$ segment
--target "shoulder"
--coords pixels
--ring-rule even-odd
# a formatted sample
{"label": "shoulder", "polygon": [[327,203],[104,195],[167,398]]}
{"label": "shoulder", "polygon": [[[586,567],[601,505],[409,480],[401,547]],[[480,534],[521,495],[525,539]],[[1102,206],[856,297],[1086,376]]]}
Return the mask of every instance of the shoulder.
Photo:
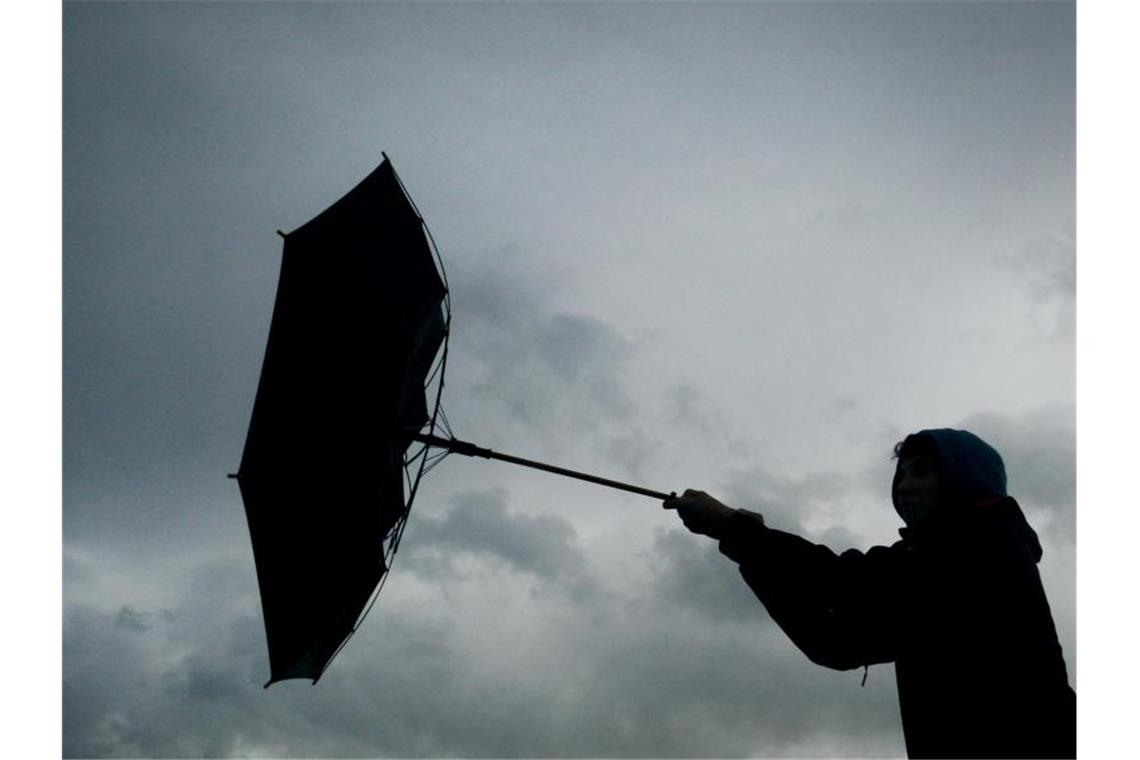
{"label": "shoulder", "polygon": [[892,574],[900,571],[910,558],[910,547],[905,541],[901,540],[889,545],[875,545],[864,551],[856,549],[848,549],[839,555],[840,564],[850,568],[852,572]]}

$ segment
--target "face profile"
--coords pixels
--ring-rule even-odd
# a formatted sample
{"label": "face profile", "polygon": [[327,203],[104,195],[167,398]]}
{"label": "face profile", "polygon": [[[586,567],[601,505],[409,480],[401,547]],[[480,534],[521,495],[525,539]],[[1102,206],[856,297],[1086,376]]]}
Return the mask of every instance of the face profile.
{"label": "face profile", "polygon": [[931,456],[922,454],[904,457],[899,460],[892,490],[892,499],[896,511],[909,528],[919,528],[928,523],[938,507],[941,493],[941,481],[936,459]]}

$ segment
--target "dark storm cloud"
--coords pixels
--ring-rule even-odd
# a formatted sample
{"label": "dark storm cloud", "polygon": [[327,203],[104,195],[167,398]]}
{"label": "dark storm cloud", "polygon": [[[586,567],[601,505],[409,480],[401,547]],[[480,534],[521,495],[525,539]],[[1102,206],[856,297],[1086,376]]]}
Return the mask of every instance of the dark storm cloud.
{"label": "dark storm cloud", "polygon": [[[433,583],[409,597],[391,589],[317,687],[295,681],[262,690],[267,671],[263,629],[246,561],[205,562],[177,577],[183,593],[163,609],[130,602],[104,612],[83,602],[67,605],[64,621],[64,756],[473,756],[877,756],[897,754],[901,745],[890,679],[873,675],[868,689],[858,689],[859,675],[818,670],[782,639],[728,561],[719,556],[713,543],[678,530],[658,534],[650,560],[654,581],[632,594],[590,582],[574,529],[559,518],[513,514],[502,491],[462,493],[442,518],[413,520],[398,564],[404,582],[420,577]],[[529,594],[522,618],[501,617],[476,590],[498,566],[511,576],[488,581],[503,594],[533,578],[544,593]],[[461,555],[475,559],[475,574],[433,578],[424,568]],[[486,630],[499,645],[472,651],[469,633]],[[84,557],[71,557],[72,573],[84,567]],[[593,584],[588,595],[573,592],[583,582]]]}
{"label": "dark storm cloud", "polygon": [[[818,318],[857,287],[875,304],[927,283],[934,256],[914,229],[933,216],[947,228],[1013,217],[1011,205],[1056,219],[1047,191],[1068,181],[1052,167],[1071,158],[1071,4],[576,4],[64,4],[64,489],[63,732],[65,756],[900,756],[902,745],[890,668],[872,668],[866,690],[856,674],[816,668],[782,636],[711,541],[629,520],[651,577],[637,581],[601,570],[630,558],[595,555],[570,523],[516,510],[502,491],[462,491],[447,509],[413,516],[391,580],[372,614],[316,688],[298,681],[261,689],[269,670],[253,561],[237,489],[223,477],[237,463],[263,353],[281,252],[274,228],[292,229],[350,187],[388,149],[444,247],[455,312],[446,402],[458,434],[496,448],[538,430],[549,446],[576,447],[636,473],[667,453],[650,411],[719,453],[744,450],[734,414],[693,385],[642,397],[635,389],[667,387],[634,332],[597,316],[598,269],[637,279],[659,302],[629,296],[628,310],[688,305],[672,284],[706,263],[668,252],[699,238],[710,220],[751,238],[715,242],[709,255],[760,263],[800,219],[811,239],[781,263],[776,314],[791,300],[795,319],[770,320],[743,276],[723,293],[731,331],[756,319],[789,354],[728,350],[696,371],[723,374],[748,363],[788,364],[787,408],[806,407],[796,359],[811,350],[888,351],[877,321],[852,306],[826,331]],[[788,474],[767,463],[725,475],[724,500],[838,548],[856,544],[836,510],[851,494],[885,496],[881,472]],[[1071,512],[1071,427],[1050,417],[990,415],[978,420],[1006,456],[1015,493],[1036,509]],[[1044,310],[1071,299],[1070,236],[1036,238],[1010,266]],[[880,417],[889,411],[845,386],[814,398],[851,393],[859,408],[838,400],[826,414]],[[811,448],[812,434],[797,428],[788,443]],[[894,250],[915,248],[901,265]]]}
{"label": "dark storm cloud", "polygon": [[457,577],[456,558],[466,555],[499,562],[513,572],[531,575],[549,585],[561,587],[577,595],[589,592],[595,586],[587,571],[589,564],[579,545],[577,533],[571,524],[559,517],[547,514],[529,515],[507,511],[508,493],[501,488],[487,491],[467,492],[453,497],[451,509],[441,518],[418,516],[406,531],[410,546],[401,560],[408,569],[429,577],[442,577],[443,581]]}
{"label": "dark storm cloud", "polygon": [[459,256],[449,266],[449,276],[453,283],[453,312],[456,318],[452,339],[456,354],[461,352],[474,379],[468,380],[474,393],[497,406],[517,421],[591,429],[630,418],[635,407],[623,377],[635,347],[607,323],[583,314],[557,310],[547,301],[547,294],[558,289],[557,281],[544,282],[524,253],[512,247],[495,251]]}
{"label": "dark storm cloud", "polygon": [[[194,590],[177,603],[171,617],[136,607],[155,624],[144,631],[126,632],[116,622],[120,614],[74,604],[65,612],[64,755],[139,757],[198,756],[607,756],[877,756],[898,754],[901,745],[890,680],[873,673],[867,689],[859,689],[860,674],[823,671],[810,664],[765,621],[763,613],[726,617],[713,607],[678,616],[674,596],[595,596],[590,607],[609,610],[601,619],[549,595],[530,599],[532,622],[502,619],[489,607],[455,603],[455,597],[431,592],[408,598],[391,595],[316,687],[294,681],[262,690],[266,669],[261,621],[246,610],[227,610],[225,590],[211,596],[207,588],[234,586],[236,571],[216,566],[190,574]],[[682,537],[699,547],[698,537],[677,535],[660,543],[666,579],[708,564],[680,546]],[[473,628],[493,631],[499,645],[474,652],[464,634]]]}
{"label": "dark storm cloud", "polygon": [[[258,736],[260,720],[269,719],[266,738],[273,739],[274,721],[257,698],[268,673],[264,628],[256,595],[256,583],[247,556],[236,559],[201,561],[179,571],[166,568],[165,602],[160,608],[136,601],[130,578],[108,576],[117,583],[110,594],[74,583],[63,617],[63,740],[65,757],[115,756],[119,757],[230,756],[237,754],[275,754],[250,750],[243,737]],[[72,566],[99,569],[93,557],[71,558]],[[107,597],[129,600],[115,608],[103,608]],[[105,587],[105,579],[94,578],[97,587]]]}
{"label": "dark storm cloud", "polygon": [[64,615],[63,748],[64,757],[114,756],[119,757],[226,756],[239,752],[243,724],[253,724],[259,708],[250,698],[257,688],[255,669],[247,666],[261,654],[262,641],[245,632],[262,628],[259,620],[251,616],[217,617],[211,627],[215,638],[201,639],[186,633],[173,618],[150,612],[156,624],[125,636],[117,614],[106,614],[85,605],[70,605]]}
{"label": "dark storm cloud", "polygon": [[123,605],[114,618],[115,625],[125,630],[140,633],[147,631],[151,628],[151,623],[149,622],[150,614],[145,612],[140,611],[128,605]]}
{"label": "dark storm cloud", "polygon": [[[633,393],[631,376],[640,346],[603,320],[560,310],[569,287],[562,283],[557,272],[540,271],[522,249],[507,245],[499,249],[457,255],[448,263],[454,322],[448,368],[450,394],[445,406],[460,438],[473,429],[470,421],[491,420],[486,443],[511,439],[503,424],[503,414],[515,425],[513,437],[539,435],[538,450],[560,458],[562,441],[575,439],[590,441],[572,461],[590,464],[582,455],[601,458],[606,474],[615,475],[612,465],[619,465],[631,478],[642,481],[666,445],[649,416],[654,400]],[[668,390],[664,412],[687,433],[703,437],[705,443],[728,455],[748,452],[748,439],[735,431],[731,419],[691,385],[678,385]]]}
{"label": "dark storm cloud", "polygon": [[[815,667],[778,632],[730,563],[706,540],[674,529],[657,535],[651,555],[652,581],[634,594],[596,587],[591,594],[530,594],[530,611],[539,626],[520,634],[521,621],[497,621],[491,606],[449,603],[466,580],[460,572],[409,600],[390,594],[317,688],[298,683],[261,690],[266,674],[264,636],[246,560],[206,563],[178,580],[185,594],[167,609],[148,608],[125,597],[107,612],[74,603],[65,610],[64,756],[448,756],[887,756],[902,753],[891,669],[873,667],[867,689],[858,688],[861,673],[838,673]],[[398,564],[408,576],[434,580],[426,568],[446,566],[446,557],[470,556],[478,574],[505,567],[513,577],[538,581],[540,590],[573,590],[588,567],[574,529],[559,518],[511,513],[503,491],[460,493],[445,516],[413,520]],[[784,478],[756,469],[738,473],[729,490],[741,503],[765,513],[776,528],[796,529],[839,549],[834,536],[807,531],[807,523],[862,482],[835,472]],[[1065,458],[1031,441],[1049,431],[1062,432],[1064,416],[1042,412],[1022,418],[991,415],[961,421],[1000,446],[1016,484],[1029,461],[1046,470]],[[462,633],[490,626],[502,643],[490,652],[472,653]],[[1047,502],[1062,481],[1039,482],[1028,496]],[[66,560],[69,577],[89,571],[92,557],[83,555]]]}
{"label": "dark storm cloud", "polygon": [[246,690],[246,685],[228,663],[212,663],[196,657],[190,657],[183,664],[182,670],[172,674],[165,685],[167,690],[189,703],[206,702],[217,704],[242,698]]}
{"label": "dark storm cloud", "polygon": [[[629,373],[638,346],[605,321],[555,306],[566,290],[555,272],[537,271],[535,262],[520,249],[508,246],[496,250],[456,255],[448,264],[454,318],[448,371],[450,394],[446,407],[460,434],[482,420],[490,421],[489,442],[541,432],[541,450],[558,457],[563,442],[586,435],[591,442],[584,453],[621,466],[630,477],[640,478],[661,447],[661,441],[638,422],[643,405],[630,389]],[[513,437],[504,430],[504,419],[515,425]]]}

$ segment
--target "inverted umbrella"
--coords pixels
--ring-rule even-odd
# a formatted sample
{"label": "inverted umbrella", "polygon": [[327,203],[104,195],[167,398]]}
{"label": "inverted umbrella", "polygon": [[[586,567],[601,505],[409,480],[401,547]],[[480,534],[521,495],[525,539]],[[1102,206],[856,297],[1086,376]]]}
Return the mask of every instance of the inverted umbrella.
{"label": "inverted umbrella", "polygon": [[450,322],[450,303],[442,264],[428,230],[386,156],[380,166],[337,202],[295,231],[285,235],[279,284],[259,384],[237,478],[249,524],[269,651],[271,683],[296,677],[317,680],[363,618],[389,570],[422,476],[450,452],[497,459],[662,499],[668,494],[498,452],[453,438],[440,407]]}

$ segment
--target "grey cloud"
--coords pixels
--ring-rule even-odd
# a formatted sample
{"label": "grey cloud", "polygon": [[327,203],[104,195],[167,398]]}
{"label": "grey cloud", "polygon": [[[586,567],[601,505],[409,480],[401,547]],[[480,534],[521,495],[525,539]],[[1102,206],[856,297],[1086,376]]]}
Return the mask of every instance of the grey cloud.
{"label": "grey cloud", "polygon": [[671,417],[672,421],[701,432],[706,433],[711,432],[713,425],[707,420],[706,415],[698,411],[696,407],[699,392],[693,385],[679,385],[673,387],[669,393],[671,408]]}
{"label": "grey cloud", "polygon": [[144,632],[150,629],[149,614],[138,610],[128,605],[123,605],[113,619],[116,626],[126,630],[138,633]]}
{"label": "grey cloud", "polygon": [[124,635],[117,627],[113,616],[100,614],[88,608],[74,606],[65,610],[63,630],[63,653],[64,675],[62,685],[63,717],[63,755],[67,757],[88,756],[144,756],[147,748],[138,747],[133,735],[136,719],[133,708],[138,694],[149,693],[146,675],[135,670],[143,659],[138,643],[139,637]]}
{"label": "grey cloud", "polygon": [[1002,456],[1006,466],[1010,493],[1028,506],[1044,510],[1052,519],[1047,529],[1054,538],[1070,544],[1076,541],[1076,456],[1075,411],[1069,406],[1049,406],[1018,415],[994,413],[981,413],[962,420],[961,426],[974,432],[992,444]]}
{"label": "grey cloud", "polygon": [[624,434],[618,433],[610,435],[603,444],[607,460],[622,465],[630,475],[642,480],[646,469],[655,459],[663,447],[661,440],[652,436],[640,427],[635,427]]}
{"label": "grey cloud", "polygon": [[292,682],[265,690],[247,676],[237,653],[214,649],[209,638],[183,642],[183,655],[172,658],[134,636],[116,636],[112,616],[74,607],[67,615],[64,642],[71,657],[64,685],[66,757],[229,757],[238,753],[282,757],[574,757],[747,757],[832,754],[835,743],[846,742],[852,755],[897,754],[898,731],[887,679],[873,679],[869,689],[860,689],[854,673],[819,672],[802,655],[768,637],[765,626],[731,626],[643,608],[600,625],[570,616],[552,599],[535,599],[538,640],[505,639],[500,647],[477,656],[463,643],[465,629],[487,627],[489,620],[461,620],[444,605],[427,612],[436,599],[392,601],[367,635],[353,639],[352,665],[338,661],[317,687]]}
{"label": "grey cloud", "polygon": [[887,756],[900,754],[901,746],[891,679],[880,679],[866,690],[859,689],[858,675],[824,670],[811,664],[772,627],[761,623],[720,628],[694,619],[685,624],[673,614],[648,617],[608,643],[596,642],[594,667],[600,676],[592,686],[597,689],[586,709],[594,734],[585,742],[586,754],[621,757],[640,756]]}
{"label": "grey cloud", "polygon": [[238,699],[244,695],[248,684],[239,677],[235,671],[224,665],[215,664],[192,657],[184,666],[184,670],[178,674],[178,685],[168,684],[168,688],[182,692],[188,701],[206,701],[215,703]]}
{"label": "grey cloud", "polygon": [[120,757],[220,756],[233,754],[235,736],[241,733],[241,721],[252,717],[249,695],[260,686],[243,676],[241,666],[223,650],[213,649],[211,639],[184,642],[173,651],[190,652],[180,658],[162,650],[161,643],[169,640],[170,630],[152,630],[145,636],[125,635],[116,617],[90,608],[72,605],[65,612],[63,635],[65,671],[63,682],[63,757],[115,756]]}
{"label": "grey cloud", "polygon": [[829,418],[833,420],[843,418],[851,414],[860,408],[859,402],[854,398],[847,396],[837,396],[828,405],[826,409]]}
{"label": "grey cloud", "polygon": [[[133,605],[130,610],[155,624],[142,634],[124,631],[116,621],[123,609],[105,613],[74,603],[65,610],[64,756],[521,756],[868,756],[897,754],[900,740],[889,679],[873,678],[868,689],[858,689],[858,675],[820,671],[777,635],[728,562],[708,543],[674,530],[656,540],[658,580],[636,598],[597,594],[584,609],[557,594],[530,598],[530,621],[500,621],[489,608],[470,618],[441,591],[386,597],[383,615],[374,615],[318,686],[291,682],[262,690],[266,669],[261,619],[230,599],[248,570],[225,562],[201,566],[190,574],[187,592],[168,616]],[[503,494],[469,495],[421,536],[406,549],[474,550],[529,573],[556,573],[577,555],[564,549],[573,536],[570,528],[528,517],[507,528]],[[498,630],[503,641],[491,649],[473,649],[472,632]],[[538,541],[548,559],[535,558],[516,544]]]}
{"label": "grey cloud", "polygon": [[[980,413],[961,419],[953,426],[973,431],[996,447],[1005,461],[1011,494],[1031,509],[1041,509],[1051,517],[1047,531],[1057,539],[1067,543],[1075,542],[1076,477],[1075,413],[1071,407],[1058,405],[1042,407],[1022,414]],[[883,462],[858,472],[817,472],[798,477],[784,477],[758,467],[732,472],[724,488],[724,500],[734,506],[749,508],[763,514],[769,526],[801,534],[837,549],[860,546],[863,542],[857,533],[843,527],[843,521],[838,519],[822,530],[812,528],[816,520],[829,517],[853,499],[878,498],[887,500],[890,469]]]}
{"label": "grey cloud", "polygon": [[[779,476],[761,467],[732,472],[725,486],[725,500],[732,505],[761,513],[770,527],[800,534],[821,541],[824,533],[813,526],[811,518],[825,516],[844,503],[854,493],[866,486],[866,479],[848,473],[823,471],[809,473],[799,477]],[[836,524],[825,530],[830,541],[838,541],[846,548],[858,544],[858,536]]]}
{"label": "grey cloud", "polygon": [[[391,692],[372,697],[376,710],[407,721],[386,746],[396,753],[410,746],[430,755],[578,757],[827,756],[846,740],[852,755],[897,755],[901,747],[891,679],[877,679],[868,690],[858,689],[858,675],[819,671],[791,648],[773,648],[762,627],[719,627],[666,612],[654,614],[637,607],[614,627],[581,625],[560,635],[544,630],[553,641],[541,656],[522,659],[506,657],[483,663],[448,659],[448,688],[428,697],[430,685],[414,670],[394,683]],[[492,671],[504,687],[491,692],[481,681]],[[417,717],[397,702],[409,700],[423,712]],[[535,612],[546,617],[553,611],[544,605]],[[842,715],[854,701],[853,715]],[[394,670],[388,660],[382,671]]]}
{"label": "grey cloud", "polygon": [[1050,335],[1057,340],[1071,340],[1075,337],[1076,247],[1074,231],[1071,224],[1064,229],[1050,234],[1042,234],[1027,241],[1020,251],[1002,259],[1007,267],[1017,274],[1028,294],[1040,312],[1050,323],[1047,328]]}
{"label": "grey cloud", "polygon": [[[1075,411],[1068,405],[1049,405],[1018,414],[988,412],[971,415],[951,425],[974,432],[995,446],[1005,461],[1011,494],[1029,508],[1042,510],[1051,517],[1047,529],[1055,539],[1072,544],[1075,540],[1076,470]],[[822,530],[812,530],[813,518],[828,517],[853,499],[875,498],[889,504],[888,484],[893,467],[885,458],[860,472],[817,472],[798,477],[784,477],[758,467],[732,472],[725,486],[723,499],[734,506],[749,508],[764,514],[769,526],[798,533],[838,549],[863,544],[858,534],[843,527],[841,519]]]}
{"label": "grey cloud", "polygon": [[558,287],[554,282],[544,283],[529,271],[525,255],[513,247],[496,251],[457,257],[449,266],[453,287],[454,326],[451,346],[457,363],[449,372],[454,384],[467,385],[481,399],[495,403],[517,421],[578,429],[595,429],[632,416],[635,405],[626,388],[624,373],[635,347],[605,322],[585,315],[555,310],[544,299],[543,294]]}
{"label": "grey cloud", "polygon": [[[453,291],[453,327],[448,364],[448,391],[444,404],[458,437],[478,436],[494,448],[512,448],[516,442],[541,433],[527,449],[540,457],[563,459],[568,441],[585,440],[590,443],[574,452],[574,461],[584,468],[593,460],[621,466],[629,477],[640,479],[661,444],[636,421],[643,406],[631,391],[628,375],[639,346],[602,320],[557,308],[553,303],[565,288],[557,273],[536,271],[534,262],[516,247],[453,256],[447,267]],[[608,475],[619,477],[607,466]]]}
{"label": "grey cloud", "polygon": [[1059,299],[1072,300],[1076,294],[1076,251],[1072,228],[1052,234],[1042,235],[1027,241],[1019,254],[1006,258],[1006,262],[1022,273],[1034,297],[1040,301]]}
{"label": "grey cloud", "polygon": [[828,527],[822,531],[816,533],[815,536],[819,542],[832,548],[838,552],[851,548],[858,548],[866,543],[858,534],[839,524]]}
{"label": "grey cloud", "polygon": [[[104,611],[88,602],[65,602],[63,626],[63,753],[65,757],[111,756],[115,757],[230,756],[237,754],[278,754],[251,749],[247,741],[264,732],[271,748],[275,720],[262,727],[264,704],[257,699],[268,672],[264,629],[257,604],[243,592],[251,584],[253,568],[237,562],[203,562],[187,573],[170,571],[170,588],[183,589],[167,608],[150,609],[137,604],[124,604],[114,611]],[[87,558],[86,563],[98,571],[99,559]]]}
{"label": "grey cloud", "polygon": [[725,455],[747,455],[753,450],[747,436],[740,434],[733,425],[731,416],[716,406],[696,387],[690,384],[677,384],[668,390],[669,419],[688,433],[699,436],[701,440],[712,446]]}
{"label": "grey cloud", "polygon": [[586,569],[589,565],[578,544],[577,534],[572,525],[559,517],[547,514],[531,515],[508,512],[508,493],[502,489],[461,493],[454,497],[450,511],[442,518],[416,517],[407,530],[408,547],[401,559],[412,570],[428,577],[455,577],[453,558],[459,553],[499,562],[514,572],[531,575],[549,586],[562,588],[580,596],[596,588]]}
{"label": "grey cloud", "polygon": [[[445,249],[456,315],[446,394],[451,418],[482,444],[495,447],[541,429],[547,446],[580,446],[566,463],[587,468],[577,450],[636,472],[663,454],[636,383],[661,372],[644,345],[597,316],[592,277],[620,249],[623,266],[646,273],[644,293],[631,294],[630,309],[682,302],[673,284],[705,263],[679,251],[706,242],[742,275],[723,293],[725,309],[741,309],[729,332],[793,302],[771,338],[730,361],[752,366],[764,360],[778,367],[795,387],[812,365],[795,361],[811,352],[849,351],[890,362],[921,327],[869,308],[896,293],[921,294],[945,230],[1043,230],[1070,187],[1072,3],[839,7],[806,3],[468,8],[446,4],[64,4],[64,538],[63,738],[65,756],[897,756],[903,752],[889,669],[872,668],[866,690],[859,675],[813,667],[768,621],[716,547],[675,532],[647,538],[658,577],[632,590],[627,578],[598,578],[573,529],[511,510],[504,493],[463,494],[450,512],[413,516],[392,581],[374,612],[317,687],[295,681],[262,690],[268,670],[254,569],[239,496],[224,474],[237,464],[273,304],[280,242],[271,234],[307,220],[388,149]],[[725,499],[839,548],[851,536],[828,526],[837,503],[872,487],[854,475],[788,476],[769,466],[730,473]],[[1029,507],[1064,516],[1071,509],[1070,425],[1052,419],[998,415],[981,421],[1005,455],[1018,497]],[[1018,274],[1037,316],[1071,323],[1071,233],[1033,239],[1005,272]],[[655,417],[672,421],[712,450],[735,449],[733,417],[695,389],[679,389]],[[759,276],[782,291],[766,312],[742,273]],[[803,392],[824,403],[838,391],[788,387],[789,408],[805,406]],[[882,418],[885,406],[862,392],[855,417]],[[822,411],[842,417],[851,407],[838,403]],[[720,226],[725,236],[711,240],[702,229]]]}
{"label": "grey cloud", "polygon": [[[475,616],[437,589],[408,596],[390,595],[317,687],[294,681],[263,690],[266,667],[261,619],[227,600],[243,582],[238,566],[214,563],[191,572],[188,586],[196,590],[174,603],[170,617],[134,605],[130,607],[156,624],[141,634],[125,631],[115,622],[119,614],[73,604],[65,608],[64,756],[176,757],[187,756],[326,756],[614,757],[899,755],[901,744],[890,679],[873,676],[867,689],[858,688],[859,675],[817,669],[779,635],[754,599],[733,611],[732,594],[744,588],[726,559],[719,568],[697,538],[676,533],[659,536],[661,582],[637,598],[597,595],[582,609],[556,594],[529,598],[527,620],[501,620],[487,607]],[[422,539],[452,549],[471,534],[457,521],[440,520]],[[503,558],[520,555],[475,530],[473,543]],[[709,597],[699,601],[695,591],[669,594],[669,584],[695,583]],[[551,526],[523,520],[515,538],[534,530],[549,534]],[[466,500],[467,509],[496,504],[494,495]],[[477,646],[489,634],[501,638],[496,646]],[[677,613],[688,602],[694,614]],[[483,521],[501,528],[498,518]]]}
{"label": "grey cloud", "polygon": [[760,604],[737,571],[735,564],[720,553],[715,542],[694,535],[684,530],[657,531],[651,557],[656,571],[650,592],[657,598],[710,621],[745,622],[755,624],[765,619]]}

